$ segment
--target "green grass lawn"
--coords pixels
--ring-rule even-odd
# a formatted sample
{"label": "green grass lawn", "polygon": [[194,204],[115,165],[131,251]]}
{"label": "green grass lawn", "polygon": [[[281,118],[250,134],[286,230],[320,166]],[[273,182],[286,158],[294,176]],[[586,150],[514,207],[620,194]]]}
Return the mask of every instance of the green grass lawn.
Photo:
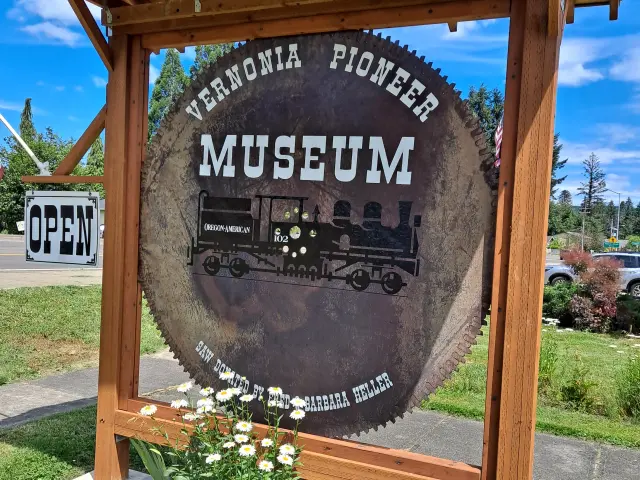
{"label": "green grass lawn", "polygon": [[[555,355],[556,360],[547,381],[539,391],[536,427],[538,431],[599,441],[619,445],[640,448],[640,419],[630,420],[621,414],[616,394],[616,379],[631,358],[640,356],[640,348],[634,346],[640,343],[640,339],[573,331],[559,330],[554,327],[544,326],[542,334],[542,359]],[[423,408],[480,420],[484,418],[486,371],[488,352],[488,327],[483,327],[484,335],[478,338],[478,343],[467,357],[467,363],[461,365],[452,378],[423,404]],[[586,385],[586,393],[582,402],[571,401],[571,387],[578,381],[581,386]]]}
{"label": "green grass lawn", "polygon": [[[0,290],[0,384],[31,378],[62,371],[97,365],[98,354],[101,300],[101,286],[80,287],[66,286]],[[164,347],[164,343],[144,301],[142,318],[141,353],[156,352]]]}
{"label": "green grass lawn", "polygon": [[[94,462],[96,407],[88,407],[74,412],[56,415],[9,430],[0,430],[0,480],[66,480],[73,479],[93,469]],[[141,471],[143,467],[138,457],[132,449],[131,460],[132,468]]]}

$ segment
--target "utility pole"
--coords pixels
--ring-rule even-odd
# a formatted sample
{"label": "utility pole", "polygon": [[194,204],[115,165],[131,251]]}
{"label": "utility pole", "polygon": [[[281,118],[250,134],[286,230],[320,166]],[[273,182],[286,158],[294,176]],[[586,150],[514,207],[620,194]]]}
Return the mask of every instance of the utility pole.
{"label": "utility pole", "polygon": [[620,217],[621,205],[621,193],[619,192],[614,191],[610,189],[606,189],[604,190],[618,195],[619,198],[618,201],[617,224],[615,235],[615,239],[619,240]]}

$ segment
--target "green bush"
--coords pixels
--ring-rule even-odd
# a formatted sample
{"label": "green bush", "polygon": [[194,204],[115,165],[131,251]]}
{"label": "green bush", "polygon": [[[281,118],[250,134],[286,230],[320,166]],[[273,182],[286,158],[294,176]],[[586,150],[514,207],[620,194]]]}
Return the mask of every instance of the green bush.
{"label": "green bush", "polygon": [[617,302],[617,317],[615,323],[615,329],[624,330],[636,332],[640,332],[640,299],[632,297],[631,295],[623,294],[618,297]]}
{"label": "green bush", "polygon": [[460,366],[451,379],[446,382],[446,389],[453,392],[462,393],[480,393],[484,394],[486,390],[487,374],[487,369],[486,365],[475,363],[465,363]]}
{"label": "green bush", "polygon": [[635,357],[628,361],[628,364],[620,371],[616,380],[616,392],[619,406],[623,415],[634,418],[640,419],[640,357]]}
{"label": "green bush", "polygon": [[556,239],[554,239],[549,243],[548,248],[551,249],[556,249],[558,250],[562,248],[562,246],[560,242]]}
{"label": "green bush", "polygon": [[576,355],[574,365],[566,383],[560,388],[560,396],[562,401],[570,408],[578,411],[591,412],[594,406],[593,391],[598,384],[588,378],[589,374],[589,369],[582,361],[579,355]]}
{"label": "green bush", "polygon": [[551,337],[543,338],[541,345],[539,364],[538,388],[540,394],[545,395],[549,392],[554,375],[556,371],[558,359],[558,343]]}
{"label": "green bush", "polygon": [[562,321],[572,318],[569,310],[572,297],[578,292],[578,286],[574,283],[562,283],[554,286],[549,285],[544,287],[543,304],[543,316],[558,319]]}

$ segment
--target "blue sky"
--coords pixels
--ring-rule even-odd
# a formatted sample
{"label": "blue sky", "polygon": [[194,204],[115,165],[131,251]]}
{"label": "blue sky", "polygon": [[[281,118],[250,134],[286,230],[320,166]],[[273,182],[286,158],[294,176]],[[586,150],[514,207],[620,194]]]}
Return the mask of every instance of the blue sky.
{"label": "blue sky", "polygon": [[[563,157],[570,160],[562,173],[569,176],[562,186],[574,193],[582,178],[581,161],[594,151],[606,170],[608,187],[640,203],[640,1],[623,1],[620,8],[620,20],[613,22],[608,21],[608,9],[604,7],[577,9],[575,23],[566,27],[561,53],[557,104],[556,129],[564,146]],[[25,97],[32,97],[36,126],[40,129],[50,125],[60,136],[78,138],[105,101],[106,70],[82,30],[66,0],[0,0],[0,111],[16,128]],[[390,29],[383,32],[425,56],[466,94],[470,85],[504,88],[508,26],[508,20],[461,23],[456,33],[450,33],[445,25]],[[151,81],[155,79],[163,59],[162,54],[152,56]],[[183,65],[188,66],[194,57],[193,49],[188,49],[183,56]],[[1,139],[10,133],[0,126]],[[617,201],[617,195],[609,193],[609,197]],[[91,6],[95,16],[100,10]]]}

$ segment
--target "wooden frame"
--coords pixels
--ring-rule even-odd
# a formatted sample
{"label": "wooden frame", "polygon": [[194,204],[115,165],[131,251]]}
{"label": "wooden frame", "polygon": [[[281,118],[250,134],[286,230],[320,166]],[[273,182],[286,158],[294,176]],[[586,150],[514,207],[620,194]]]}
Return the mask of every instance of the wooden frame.
{"label": "wooden frame", "polygon": [[[169,4],[127,0],[108,0],[110,19],[113,35],[105,47],[87,18],[84,0],[69,0],[110,72],[107,93],[104,182],[107,189],[106,229],[104,256],[95,478],[99,480],[127,478],[129,442],[118,438],[135,436],[162,443],[149,429],[156,420],[172,436],[181,428],[168,405],[160,405],[154,422],[138,413],[146,401],[138,397],[141,291],[138,281],[138,236],[141,168],[146,148],[149,51],[163,48],[326,31],[438,23],[448,23],[453,32],[459,20],[507,17],[511,19],[508,49],[504,127],[499,185],[484,441],[482,468],[421,455],[303,434],[299,437],[304,446],[302,475],[307,479],[446,479],[453,480],[526,479],[532,476],[543,272],[550,180],[559,48],[565,19],[573,21],[573,7],[606,3],[616,18],[619,1],[568,0],[563,13],[560,0],[355,0],[348,2],[325,0],[282,1],[278,0],[200,1],[199,13],[193,0],[174,0]],[[56,173],[69,173],[83,154],[77,155],[103,129],[100,114]],[[23,181],[36,183],[97,182],[103,178],[56,175],[49,177],[24,177]],[[547,208],[530,209],[531,199]]]}

